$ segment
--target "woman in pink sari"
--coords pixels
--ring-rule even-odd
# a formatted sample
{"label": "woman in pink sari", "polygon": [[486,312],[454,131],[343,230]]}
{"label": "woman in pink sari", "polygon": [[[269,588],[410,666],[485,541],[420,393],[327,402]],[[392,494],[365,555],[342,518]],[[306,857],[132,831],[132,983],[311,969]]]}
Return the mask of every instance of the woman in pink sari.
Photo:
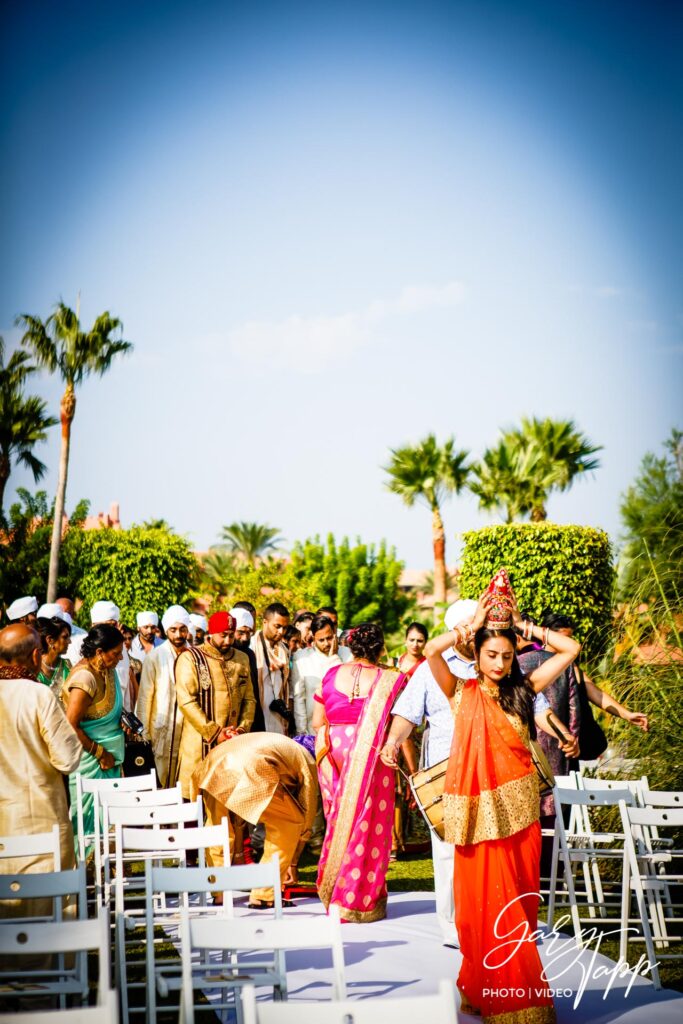
{"label": "woman in pink sari", "polygon": [[382,629],[374,624],[363,624],[352,631],[348,643],[354,656],[352,661],[333,667],[327,672],[315,697],[316,704],[312,724],[315,731],[319,779],[327,827],[317,878],[319,897],[327,909],[332,902],[338,906],[343,920],[358,922],[376,921],[386,916],[386,873],[390,858],[394,804],[394,772],[378,759],[389,723],[391,709],[406,681],[406,675],[377,665],[384,643]]}

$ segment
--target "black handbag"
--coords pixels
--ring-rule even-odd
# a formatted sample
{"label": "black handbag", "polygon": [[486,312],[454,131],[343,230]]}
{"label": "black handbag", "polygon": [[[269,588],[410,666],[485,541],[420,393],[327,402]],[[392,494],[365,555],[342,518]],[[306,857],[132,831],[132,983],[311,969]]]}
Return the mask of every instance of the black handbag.
{"label": "black handbag", "polygon": [[156,770],[156,766],[152,747],[149,742],[127,739],[126,742],[124,759],[122,767],[124,777],[129,777],[149,774],[150,770]]}
{"label": "black handbag", "polygon": [[582,672],[576,664],[574,669],[578,686],[580,713],[579,746],[579,759],[583,761],[594,761],[607,749],[608,741],[603,729],[594,719]]}

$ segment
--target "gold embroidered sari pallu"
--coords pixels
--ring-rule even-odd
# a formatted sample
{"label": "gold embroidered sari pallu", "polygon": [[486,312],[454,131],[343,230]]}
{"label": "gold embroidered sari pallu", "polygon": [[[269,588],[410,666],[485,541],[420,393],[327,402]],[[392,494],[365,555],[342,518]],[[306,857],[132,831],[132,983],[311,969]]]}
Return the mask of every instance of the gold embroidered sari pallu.
{"label": "gold embroidered sari pallu", "polygon": [[477,1009],[490,1024],[543,1024],[556,1020],[552,1000],[534,942],[520,942],[511,957],[507,937],[536,929],[540,863],[539,785],[528,747],[510,719],[476,679],[463,683],[452,749],[445,785],[444,806],[446,840],[455,843],[454,886],[457,928],[464,960],[457,983],[468,1005]]}

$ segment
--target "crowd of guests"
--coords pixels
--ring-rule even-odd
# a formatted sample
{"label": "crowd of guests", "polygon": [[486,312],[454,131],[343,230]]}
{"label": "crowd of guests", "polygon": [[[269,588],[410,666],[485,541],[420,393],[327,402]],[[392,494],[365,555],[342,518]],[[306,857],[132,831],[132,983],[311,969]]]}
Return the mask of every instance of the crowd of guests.
{"label": "crowd of guests", "polygon": [[[580,649],[568,620],[548,614],[540,625],[521,615],[503,570],[479,601],[458,601],[447,610],[445,634],[430,639],[422,623],[409,624],[403,654],[391,661],[380,625],[367,622],[342,632],[334,607],[292,613],[279,601],[267,605],[258,624],[255,606],[243,600],[206,618],[175,604],[163,612],[140,610],[134,631],[122,624],[117,606],[100,600],[91,608],[88,632],[73,623],[74,606],[67,597],[41,607],[33,596],[18,599],[7,608],[8,625],[0,631],[0,713],[3,723],[0,770],[8,781],[0,795],[0,834],[29,834],[60,826],[63,867],[75,863],[71,818],[75,817],[75,773],[98,779],[154,769],[163,788],[179,785],[186,801],[201,793],[209,822],[228,817],[232,858],[280,856],[282,885],[297,882],[297,862],[306,843],[319,854],[317,889],[324,906],[337,905],[343,920],[370,923],[386,916],[388,866],[396,840],[395,812],[399,761],[408,773],[443,762],[445,841],[431,830],[437,914],[444,944],[462,948],[461,1008],[511,1020],[554,1020],[552,1000],[541,980],[538,951],[528,942],[502,971],[485,968],[486,953],[495,943],[496,920],[504,910],[506,931],[536,920],[541,856],[541,824],[553,823],[554,807],[541,801],[529,742],[537,733],[556,772],[563,774],[579,763],[582,699],[647,730],[647,718],[616,703],[577,668]],[[272,906],[272,890],[252,891],[253,908]],[[84,832],[93,831],[93,806],[84,798]],[[38,863],[5,864],[3,870],[41,870]],[[410,735],[426,724],[419,751]]]}

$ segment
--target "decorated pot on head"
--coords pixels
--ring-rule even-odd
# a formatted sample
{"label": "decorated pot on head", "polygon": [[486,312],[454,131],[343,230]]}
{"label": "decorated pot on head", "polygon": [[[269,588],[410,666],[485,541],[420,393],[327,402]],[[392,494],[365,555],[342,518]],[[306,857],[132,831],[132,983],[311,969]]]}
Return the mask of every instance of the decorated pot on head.
{"label": "decorated pot on head", "polygon": [[502,568],[493,576],[486,593],[491,596],[491,602],[488,609],[485,623],[486,629],[497,630],[509,629],[512,625],[512,617],[513,595],[509,578],[506,569]]}

